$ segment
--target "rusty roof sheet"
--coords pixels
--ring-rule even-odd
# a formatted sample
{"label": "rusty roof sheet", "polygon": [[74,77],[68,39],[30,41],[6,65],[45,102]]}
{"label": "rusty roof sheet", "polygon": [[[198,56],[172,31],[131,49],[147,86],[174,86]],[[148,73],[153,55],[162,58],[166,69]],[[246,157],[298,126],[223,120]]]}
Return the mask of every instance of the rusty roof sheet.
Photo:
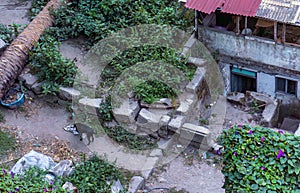
{"label": "rusty roof sheet", "polygon": [[263,18],[277,21],[287,23],[293,24],[300,25],[300,0],[262,0],[262,1],[257,11],[256,16],[259,17]]}

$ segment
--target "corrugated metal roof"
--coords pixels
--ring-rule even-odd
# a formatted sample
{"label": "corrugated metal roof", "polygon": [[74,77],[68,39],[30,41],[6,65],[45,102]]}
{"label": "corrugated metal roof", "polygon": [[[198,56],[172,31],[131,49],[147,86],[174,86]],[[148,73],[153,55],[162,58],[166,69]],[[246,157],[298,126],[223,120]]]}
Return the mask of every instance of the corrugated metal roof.
{"label": "corrugated metal roof", "polygon": [[281,22],[293,24],[300,25],[300,0],[262,0],[261,4],[260,5],[256,14],[257,17],[273,20]]}
{"label": "corrugated metal roof", "polygon": [[261,2],[261,0],[226,0],[226,1],[223,7],[222,8],[222,12],[238,15],[249,16],[255,16],[259,6]]}
{"label": "corrugated metal roof", "polygon": [[184,5],[188,8],[193,9],[209,14],[213,12],[219,7],[221,7],[225,0],[187,0],[187,3]]}
{"label": "corrugated metal roof", "polygon": [[229,13],[238,15],[249,16],[255,16],[257,10],[260,4],[261,0],[187,0],[187,3],[184,5],[188,8],[194,9],[202,12],[210,14],[210,13],[215,11],[217,8],[221,8],[221,12]]}

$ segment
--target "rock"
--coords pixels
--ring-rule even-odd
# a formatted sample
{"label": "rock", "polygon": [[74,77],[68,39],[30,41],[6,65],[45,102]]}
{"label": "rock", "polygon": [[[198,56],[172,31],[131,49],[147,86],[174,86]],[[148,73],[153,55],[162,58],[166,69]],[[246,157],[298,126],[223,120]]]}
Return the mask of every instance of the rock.
{"label": "rock", "polygon": [[204,79],[205,74],[206,72],[205,68],[201,67],[203,68],[198,67],[193,78],[188,84],[186,87],[186,91],[192,93],[198,93],[198,91],[202,82]]}
{"label": "rock", "polygon": [[257,101],[258,104],[270,104],[274,102],[274,100],[268,95],[261,93],[254,92],[250,91],[247,91],[246,94],[246,96],[253,99]]}
{"label": "rock", "polygon": [[43,94],[42,93],[42,87],[44,83],[44,81],[42,82],[37,82],[31,86],[33,87],[31,88],[33,92],[37,95]]}
{"label": "rock", "polygon": [[20,174],[25,170],[29,169],[29,168],[34,166],[39,168],[43,170],[47,170],[55,166],[56,164],[52,159],[51,157],[44,155],[33,150],[27,154],[22,157],[13,167],[11,171],[16,174]]}
{"label": "rock", "polygon": [[139,176],[133,176],[130,181],[129,184],[128,192],[126,193],[135,193],[139,190],[143,189],[145,184],[145,179],[143,177]]}
{"label": "rock", "polygon": [[192,57],[188,57],[188,63],[193,64],[198,67],[204,67],[207,63],[207,61],[205,59]]}
{"label": "rock", "polygon": [[123,191],[123,188],[119,179],[115,181],[114,181],[111,187],[111,193],[118,193]]}
{"label": "rock", "polygon": [[79,100],[79,108],[91,114],[96,115],[97,115],[97,111],[100,106],[101,102],[102,104],[103,99],[99,98],[92,99],[85,97]]}
{"label": "rock", "polygon": [[227,96],[227,100],[231,102],[237,103],[243,105],[245,102],[245,94],[243,93],[236,92],[232,93],[229,93]]}
{"label": "rock", "polygon": [[132,100],[127,99],[123,100],[120,106],[116,108],[113,108],[113,112],[114,116],[117,121],[117,122],[126,123],[134,123],[138,113],[140,110],[140,108],[138,102],[133,100]]}
{"label": "rock", "polygon": [[168,181],[164,178],[162,177],[159,177],[158,180],[159,183],[166,183]]}
{"label": "rock", "polygon": [[164,152],[171,148],[171,147],[175,140],[176,139],[173,138],[169,139],[161,139],[157,142],[158,148],[163,150]]}
{"label": "rock", "polygon": [[159,137],[166,138],[168,137],[168,125],[171,119],[171,117],[167,115],[163,115],[160,120],[159,123],[159,128],[158,133]]}
{"label": "rock", "polygon": [[5,49],[7,45],[6,44],[1,38],[0,40],[0,53]]}
{"label": "rock", "polygon": [[35,75],[30,74],[32,73],[29,73],[21,75],[18,77],[18,80],[24,82],[24,85],[27,87],[25,88],[31,89],[32,86],[37,82],[38,82],[38,77]]}
{"label": "rock", "polygon": [[45,176],[45,180],[50,183],[51,182],[55,181],[55,176],[50,174],[46,174]]}
{"label": "rock", "polygon": [[[159,130],[160,115],[154,114],[143,108],[139,113],[138,117],[137,118],[137,122],[138,126],[140,126],[143,131],[149,134],[150,133],[152,133],[158,130]],[[142,129],[143,128],[145,129]]]}
{"label": "rock", "polygon": [[211,133],[207,128],[189,123],[185,123],[180,130],[180,141],[185,144],[188,142],[194,142],[200,145],[201,148],[201,145],[203,150],[207,150],[211,149],[214,144],[211,138]]}
{"label": "rock", "polygon": [[60,162],[55,166],[49,170],[50,173],[56,176],[68,176],[73,172],[74,168],[72,162],[73,161],[68,160],[64,160]]}
{"label": "rock", "polygon": [[185,116],[178,115],[173,118],[171,120],[168,125],[168,129],[175,132],[182,126],[186,118]]}
{"label": "rock", "polygon": [[299,128],[295,131],[294,135],[299,136],[300,136],[300,123],[298,127]]}
{"label": "rock", "polygon": [[194,105],[194,101],[191,99],[186,99],[180,102],[180,106],[176,109],[176,114],[188,116],[192,109]]}
{"label": "rock", "polygon": [[64,189],[68,191],[72,191],[77,192],[77,188],[73,186],[74,185],[70,182],[66,182],[62,187]]}
{"label": "rock", "polygon": [[150,152],[150,157],[162,157],[163,154],[161,149],[155,149],[153,150],[152,150],[151,154]]}
{"label": "rock", "polygon": [[75,98],[78,98],[80,95],[81,94],[80,91],[77,90],[73,88],[69,87],[60,87],[59,90],[59,97],[64,100],[70,100],[70,101]]}
{"label": "rock", "polygon": [[263,120],[262,122],[266,124],[268,127],[272,127],[276,125],[278,117],[279,110],[279,106],[277,101],[275,102],[274,100],[274,103],[266,105],[264,111],[262,113]]}

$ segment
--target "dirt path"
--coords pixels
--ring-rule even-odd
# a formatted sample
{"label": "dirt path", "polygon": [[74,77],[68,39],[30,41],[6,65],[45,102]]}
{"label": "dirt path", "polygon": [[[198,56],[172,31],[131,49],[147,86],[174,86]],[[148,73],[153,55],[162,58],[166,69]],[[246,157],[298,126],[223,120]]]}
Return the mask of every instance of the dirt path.
{"label": "dirt path", "polygon": [[[30,108],[25,111],[17,110],[10,110],[0,107],[0,111],[4,113],[6,121],[4,125],[17,127],[27,133],[31,134],[40,139],[46,139],[58,138],[68,143],[71,148],[78,151],[89,152],[89,150],[83,142],[79,141],[79,138],[70,133],[64,132],[63,127],[73,122],[70,118],[71,113],[66,110],[66,108],[54,103],[51,98],[43,97],[41,98],[35,98],[31,101]],[[202,161],[194,160],[192,165],[186,164],[186,158],[180,156],[170,162],[164,169],[160,168],[156,168],[156,172],[153,176],[147,183],[147,187],[151,188],[158,187],[167,187],[169,188],[176,187],[176,189],[184,189],[192,193],[214,193],[225,192],[222,188],[223,178],[219,168],[217,168],[211,164],[209,165],[206,160]],[[0,23],[7,25],[14,23],[19,24],[28,24],[29,21],[26,15],[31,3],[31,0],[25,0],[21,1],[17,0],[1,0],[0,5]],[[76,57],[77,61],[76,63],[83,71],[85,70],[84,66],[80,66],[84,52],[79,39],[74,41],[67,41],[62,43],[61,51],[65,57],[72,59]]]}

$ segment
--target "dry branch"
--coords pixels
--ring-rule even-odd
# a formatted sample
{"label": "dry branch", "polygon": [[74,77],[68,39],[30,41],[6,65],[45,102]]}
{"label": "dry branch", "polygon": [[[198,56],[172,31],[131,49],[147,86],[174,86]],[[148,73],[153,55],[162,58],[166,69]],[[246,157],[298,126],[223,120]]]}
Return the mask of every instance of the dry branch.
{"label": "dry branch", "polygon": [[50,10],[55,10],[61,5],[62,1],[60,0],[51,0],[44,8],[35,18],[24,30],[12,43],[5,51],[0,59],[0,97],[1,99],[12,84],[13,84],[15,80],[22,71],[26,64],[28,57],[28,53],[33,47],[45,30],[53,25],[54,19],[50,14]]}

